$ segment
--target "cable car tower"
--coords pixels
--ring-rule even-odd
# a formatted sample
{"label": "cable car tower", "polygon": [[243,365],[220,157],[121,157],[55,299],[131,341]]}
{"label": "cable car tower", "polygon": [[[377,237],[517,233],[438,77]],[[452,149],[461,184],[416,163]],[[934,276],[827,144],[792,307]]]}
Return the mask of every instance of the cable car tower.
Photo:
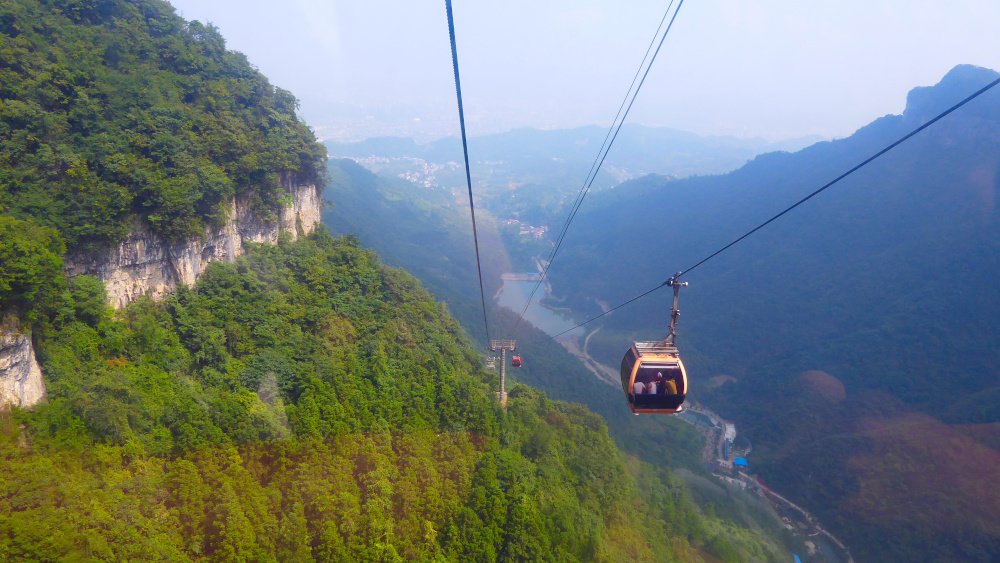
{"label": "cable car tower", "polygon": [[506,410],[507,404],[506,379],[506,359],[508,350],[512,352],[516,349],[516,340],[490,340],[490,351],[500,353],[500,388],[497,394],[497,397],[503,409]]}

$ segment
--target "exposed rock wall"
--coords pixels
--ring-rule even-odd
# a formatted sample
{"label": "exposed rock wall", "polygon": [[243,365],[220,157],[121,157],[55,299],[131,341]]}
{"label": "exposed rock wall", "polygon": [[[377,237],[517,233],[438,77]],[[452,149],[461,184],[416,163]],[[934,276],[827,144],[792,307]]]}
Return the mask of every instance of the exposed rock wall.
{"label": "exposed rock wall", "polygon": [[11,405],[22,407],[33,406],[45,397],[45,388],[41,370],[35,356],[30,334],[23,334],[14,326],[8,326],[5,322],[5,326],[0,326],[0,410]]}
{"label": "exposed rock wall", "polygon": [[293,238],[311,233],[320,221],[321,199],[319,188],[314,185],[297,185],[286,179],[283,183],[291,203],[277,211],[277,219],[268,220],[253,212],[247,200],[238,198],[231,204],[229,222],[221,228],[207,229],[201,238],[172,243],[152,233],[143,224],[137,224],[127,238],[116,246],[95,254],[66,258],[66,270],[70,275],[89,274],[100,278],[106,285],[110,304],[117,308],[123,307],[143,295],[148,294],[158,297],[170,292],[180,284],[192,285],[212,261],[232,261],[244,253],[244,243],[276,243],[281,233],[287,232]]}
{"label": "exposed rock wall", "polygon": [[[281,233],[288,233],[293,239],[311,233],[320,221],[322,201],[319,188],[315,185],[297,185],[286,177],[282,182],[290,203],[278,210],[273,218],[264,218],[253,212],[249,200],[237,198],[231,203],[229,220],[225,226],[207,230],[201,238],[172,243],[152,233],[142,223],[137,223],[127,238],[117,245],[97,253],[67,257],[64,265],[69,275],[90,274],[103,280],[107,288],[110,305],[121,308],[143,295],[161,296],[174,290],[179,284],[192,285],[212,261],[231,261],[243,254],[245,242],[276,244]],[[21,332],[13,321],[0,324],[0,409],[12,405],[27,407],[35,405],[46,396],[42,372],[36,359],[30,335]]]}

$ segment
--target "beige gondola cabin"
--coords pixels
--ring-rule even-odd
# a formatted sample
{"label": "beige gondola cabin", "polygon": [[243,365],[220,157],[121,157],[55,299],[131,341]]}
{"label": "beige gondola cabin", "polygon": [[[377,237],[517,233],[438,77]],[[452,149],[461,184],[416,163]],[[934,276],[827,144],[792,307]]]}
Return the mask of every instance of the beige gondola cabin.
{"label": "beige gondola cabin", "polygon": [[687,389],[687,374],[676,347],[661,341],[653,342],[635,342],[625,355],[621,365],[621,380],[631,411],[636,414],[673,414],[681,411]]}

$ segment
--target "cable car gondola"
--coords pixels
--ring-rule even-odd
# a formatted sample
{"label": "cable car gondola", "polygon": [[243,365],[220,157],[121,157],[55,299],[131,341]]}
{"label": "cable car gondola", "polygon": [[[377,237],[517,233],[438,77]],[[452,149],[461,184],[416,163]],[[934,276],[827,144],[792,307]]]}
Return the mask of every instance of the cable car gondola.
{"label": "cable car gondola", "polygon": [[687,374],[675,344],[677,318],[679,314],[678,304],[679,288],[688,282],[679,282],[676,275],[666,282],[674,288],[674,297],[668,336],[662,341],[635,341],[623,357],[620,374],[623,387],[630,410],[636,414],[674,414],[682,410],[688,387]]}
{"label": "cable car gondola", "polygon": [[511,359],[511,365],[516,368],[521,367],[522,363],[522,358],[518,355],[514,355]]}

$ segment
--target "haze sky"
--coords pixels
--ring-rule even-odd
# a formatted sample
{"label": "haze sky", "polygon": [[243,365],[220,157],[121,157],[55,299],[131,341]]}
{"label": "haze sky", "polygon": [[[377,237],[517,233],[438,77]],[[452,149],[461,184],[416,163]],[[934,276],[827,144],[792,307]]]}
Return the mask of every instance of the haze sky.
{"label": "haze sky", "polygon": [[[956,64],[972,64],[1000,70],[1000,2],[993,0],[847,0],[839,2],[788,0],[686,0],[627,122],[672,127],[703,134],[780,139],[811,136],[842,137],[882,115],[902,112],[909,89],[934,84]],[[242,52],[276,85],[291,91],[302,101],[300,113],[321,137],[349,140],[392,134],[425,139],[457,134],[457,118],[444,1],[406,0],[170,0],[183,17],[216,24],[231,48]],[[492,0],[453,0],[464,98],[471,137],[520,127],[565,128],[589,124],[609,126],[668,3],[660,0]]]}

